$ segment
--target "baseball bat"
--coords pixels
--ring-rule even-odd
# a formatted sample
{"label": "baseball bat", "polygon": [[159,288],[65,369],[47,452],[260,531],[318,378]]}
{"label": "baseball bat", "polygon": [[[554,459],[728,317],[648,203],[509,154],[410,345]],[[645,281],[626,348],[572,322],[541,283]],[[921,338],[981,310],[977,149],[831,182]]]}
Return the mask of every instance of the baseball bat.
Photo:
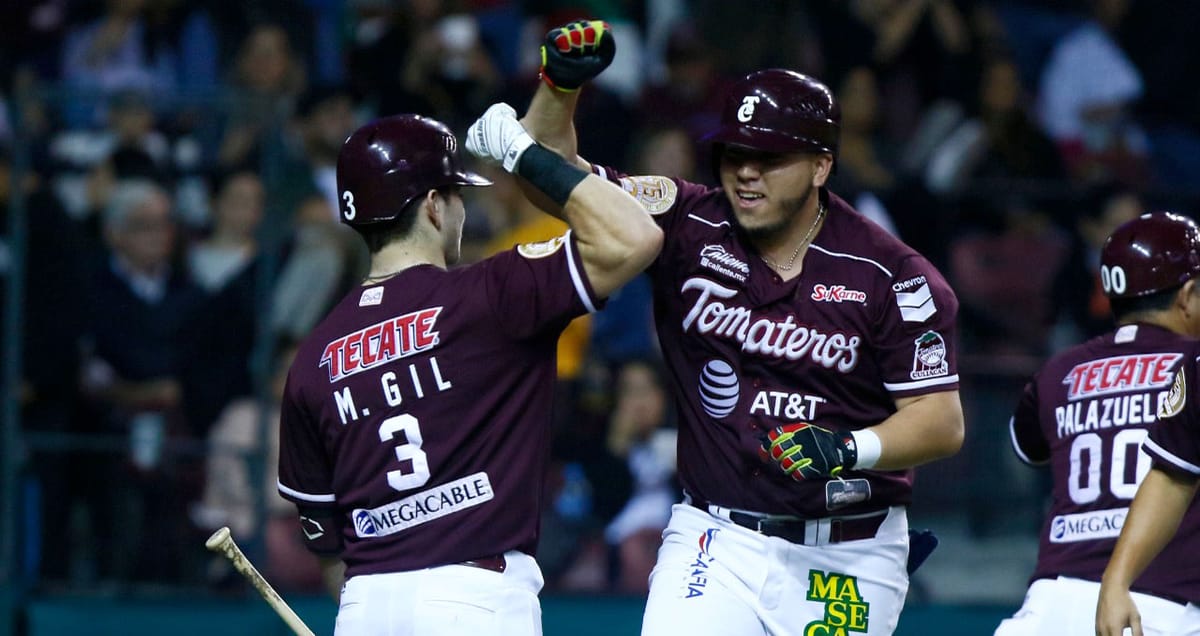
{"label": "baseball bat", "polygon": [[221,554],[228,559],[236,570],[244,576],[259,593],[267,603],[283,620],[297,636],[316,636],[266,580],[246,557],[234,540],[228,527],[222,527],[212,534],[206,542],[206,547],[210,550]]}

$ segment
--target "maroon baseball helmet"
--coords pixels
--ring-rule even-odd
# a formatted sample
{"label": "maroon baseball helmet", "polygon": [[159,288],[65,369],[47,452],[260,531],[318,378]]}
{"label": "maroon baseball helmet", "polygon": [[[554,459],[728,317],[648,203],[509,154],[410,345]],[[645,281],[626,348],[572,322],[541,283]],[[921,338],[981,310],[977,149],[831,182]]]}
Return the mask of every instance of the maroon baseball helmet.
{"label": "maroon baseball helmet", "polygon": [[767,69],[750,73],[733,85],[726,97],[719,128],[703,139],[719,144],[732,144],[772,152],[812,152],[832,154],[836,161],[840,129],[840,109],[830,89],[814,78],[786,69]]}
{"label": "maroon baseball helmet", "polygon": [[493,183],[481,175],[465,169],[461,164],[457,139],[443,123],[426,117],[406,114],[377,119],[359,128],[344,142],[338,157],[336,177],[341,221],[353,227],[394,220],[410,202],[433,189],[446,186],[485,186]]}
{"label": "maroon baseball helmet", "polygon": [[1155,212],[1142,215],[1119,226],[1106,241],[1101,251],[1101,282],[1106,295],[1116,299],[1141,297],[1178,286],[1194,277],[1200,276],[1200,229],[1190,218],[1167,212]]}

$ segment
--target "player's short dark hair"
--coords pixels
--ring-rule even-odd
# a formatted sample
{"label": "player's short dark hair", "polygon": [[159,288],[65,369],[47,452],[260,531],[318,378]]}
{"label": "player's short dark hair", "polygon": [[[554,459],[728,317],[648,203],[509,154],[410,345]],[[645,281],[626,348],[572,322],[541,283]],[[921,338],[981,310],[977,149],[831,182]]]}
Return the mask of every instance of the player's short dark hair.
{"label": "player's short dark hair", "polygon": [[1110,300],[1113,316],[1117,323],[1131,322],[1139,315],[1169,310],[1173,304],[1175,296],[1182,287],[1182,284],[1144,296],[1129,298],[1114,298]]}
{"label": "player's short dark hair", "polygon": [[[370,254],[374,255],[392,242],[407,237],[414,227],[417,216],[417,212],[425,200],[424,195],[413,199],[401,212],[397,217],[391,220],[368,224],[351,226],[364,238]],[[455,191],[458,186],[451,185],[436,188],[437,193],[444,198],[448,198],[449,194]]]}

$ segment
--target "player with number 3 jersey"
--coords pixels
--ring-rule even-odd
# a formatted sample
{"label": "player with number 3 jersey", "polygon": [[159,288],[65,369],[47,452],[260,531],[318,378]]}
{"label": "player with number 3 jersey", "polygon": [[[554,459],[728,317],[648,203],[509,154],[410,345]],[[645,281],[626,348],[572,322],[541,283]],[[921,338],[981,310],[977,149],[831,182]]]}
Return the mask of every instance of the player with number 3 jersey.
{"label": "player with number 3 jersey", "polygon": [[322,561],[335,584],[344,577],[336,628],[337,635],[540,635],[539,591],[543,580],[534,558],[542,506],[541,490],[550,446],[550,420],[558,336],[572,318],[593,310],[619,286],[637,274],[658,251],[662,235],[631,196],[534,143],[506,104],[491,107],[469,130],[467,146],[472,153],[502,165],[540,191],[572,228],[566,235],[544,243],[527,244],[472,265],[449,269],[458,259],[465,211],[460,188],[491,183],[461,166],[456,138],[441,122],[413,115],[388,116],[365,125],[347,139],[339,155],[337,174],[342,220],[362,235],[372,255],[370,274],[360,287],[344,298],[302,343],[290,371],[282,408],[279,491],[298,506],[308,547],[326,558]]}
{"label": "player with number 3 jersey", "polygon": [[[1152,458],[1140,447],[1158,429],[1163,418],[1177,413],[1186,397],[1177,382],[1177,368],[1192,364],[1200,323],[1200,232],[1190,219],[1166,213],[1145,214],[1119,227],[1106,242],[1101,253],[1101,281],[1117,323],[1115,330],[1066,350],[1051,358],[1028,384],[1010,423],[1014,450],[1027,464],[1049,464],[1053,477],[1052,503],[1042,530],[1037,565],[1022,608],[997,628],[996,636],[1093,635],[1100,581],[1139,485],[1152,467]],[[1134,599],[1146,618],[1147,634],[1196,634],[1179,630],[1188,603],[1200,600],[1200,510],[1193,507],[1176,538],[1133,584]]]}

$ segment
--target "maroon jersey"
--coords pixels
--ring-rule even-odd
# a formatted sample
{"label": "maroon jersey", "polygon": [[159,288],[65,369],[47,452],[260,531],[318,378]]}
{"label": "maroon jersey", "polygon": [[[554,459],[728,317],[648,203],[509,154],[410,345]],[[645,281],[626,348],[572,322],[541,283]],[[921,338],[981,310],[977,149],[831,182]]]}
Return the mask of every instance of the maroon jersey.
{"label": "maroon jersey", "polygon": [[543,476],[549,448],[550,416],[558,335],[571,319],[594,308],[595,301],[570,233],[553,241],[523,246],[473,265],[446,271],[433,265],[414,266],[377,285],[357,289],[341,301],[302,344],[290,372],[281,414],[279,490],[283,496],[303,507],[332,509],[340,520],[348,576],[417,569],[519,550],[533,555],[537,540]]}
{"label": "maroon jersey", "polygon": [[[1141,479],[1151,467],[1151,457],[1141,450],[1148,434],[1158,436],[1164,421],[1158,415],[1175,402],[1168,401],[1177,366],[1194,357],[1194,342],[1160,327],[1144,324],[1128,325],[1071,348],[1051,358],[1027,386],[1011,420],[1011,432],[1015,450],[1026,463],[1049,463],[1053,474],[1052,504],[1043,528],[1034,579],[1065,576],[1100,582]],[[1135,583],[1133,589],[1166,598],[1200,600],[1200,510],[1193,507],[1176,537]],[[1178,422],[1195,422],[1200,410],[1191,406],[1175,418]]]}
{"label": "maroon jersey", "polygon": [[693,498],[736,509],[813,517],[868,511],[910,502],[912,471],[863,471],[843,473],[843,479],[796,482],[759,459],[760,433],[783,423],[806,421],[833,428],[859,429],[877,424],[895,412],[895,398],[958,389],[955,349],[957,300],[943,278],[923,257],[833,195],[822,192],[829,211],[824,224],[804,256],[802,274],[783,282],[737,230],[723,191],[665,177],[627,177],[596,168],[639,199],[665,230],[664,249],[649,270],[653,283],[656,325],[673,384],[680,425],[678,462],[682,485]]}
{"label": "maroon jersey", "polygon": [[[1200,397],[1196,389],[1200,376],[1200,345],[1194,344],[1178,370],[1159,412],[1159,423],[1152,427],[1142,448],[1152,459],[1156,467],[1172,472],[1181,473],[1193,479],[1200,479]],[[1154,576],[1149,569],[1136,583],[1134,589],[1159,589],[1168,590],[1172,598],[1200,604],[1200,501],[1193,500],[1185,515],[1175,536],[1153,563]]]}

